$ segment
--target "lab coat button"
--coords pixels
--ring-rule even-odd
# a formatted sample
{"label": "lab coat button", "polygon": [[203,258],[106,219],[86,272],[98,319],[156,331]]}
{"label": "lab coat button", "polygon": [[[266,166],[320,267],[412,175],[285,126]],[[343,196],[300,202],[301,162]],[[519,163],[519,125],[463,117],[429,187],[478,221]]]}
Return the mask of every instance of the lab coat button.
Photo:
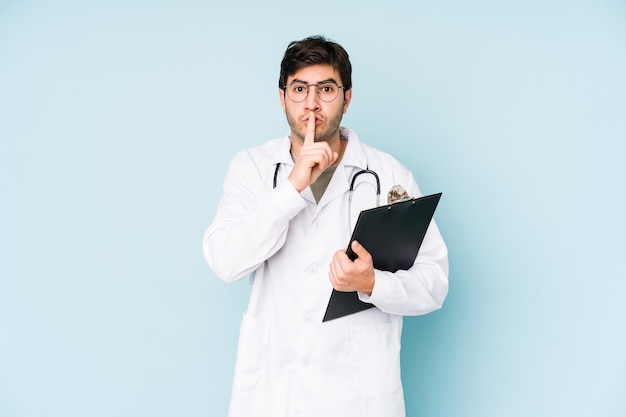
{"label": "lab coat button", "polygon": [[315,221],[313,224],[313,228],[316,230],[319,230],[321,226],[320,226],[319,222]]}

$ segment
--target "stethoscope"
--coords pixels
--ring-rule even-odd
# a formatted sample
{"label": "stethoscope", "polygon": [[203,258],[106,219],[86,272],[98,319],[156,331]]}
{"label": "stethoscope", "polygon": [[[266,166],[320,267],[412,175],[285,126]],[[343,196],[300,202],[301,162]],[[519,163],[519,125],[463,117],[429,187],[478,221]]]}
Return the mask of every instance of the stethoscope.
{"label": "stethoscope", "polygon": [[[380,180],[378,174],[374,171],[369,169],[367,166],[366,169],[361,170],[357,172],[353,175],[351,180],[349,189],[348,210],[348,224],[351,225],[351,217],[352,197],[355,187],[355,182],[358,177],[363,174],[368,174],[372,175],[375,179],[376,183],[376,207],[380,206]],[[277,162],[273,178],[273,188],[276,188],[278,174],[281,163]]]}

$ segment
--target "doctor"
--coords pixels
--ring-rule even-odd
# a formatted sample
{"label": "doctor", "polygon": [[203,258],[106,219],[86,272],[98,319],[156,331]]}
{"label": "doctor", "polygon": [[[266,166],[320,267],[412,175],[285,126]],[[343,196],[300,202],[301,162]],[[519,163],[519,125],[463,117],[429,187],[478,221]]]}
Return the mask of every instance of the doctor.
{"label": "doctor", "polygon": [[[375,270],[367,249],[355,242],[353,249],[359,257],[352,263],[344,251],[359,211],[376,205],[374,175],[359,175],[349,213],[348,199],[350,182],[357,172],[367,168],[378,173],[383,193],[395,185],[403,186],[411,197],[422,195],[411,173],[392,157],[361,142],[355,132],[339,125],[352,100],[351,66],[347,52],[339,45],[322,37],[311,37],[290,43],[282,60],[279,81],[279,97],[291,131],[287,136],[238,153],[231,161],[216,215],[203,238],[203,253],[214,273],[226,283],[252,276],[252,288],[248,308],[242,318],[229,415],[233,417],[341,417],[351,416],[402,417],[405,411],[400,371],[400,345],[403,315],[422,315],[440,308],[448,292],[448,271],[447,250],[436,224],[432,222],[413,266],[408,270],[393,273]],[[361,300],[376,307],[327,322],[322,320],[333,287],[340,291],[357,291]]]}

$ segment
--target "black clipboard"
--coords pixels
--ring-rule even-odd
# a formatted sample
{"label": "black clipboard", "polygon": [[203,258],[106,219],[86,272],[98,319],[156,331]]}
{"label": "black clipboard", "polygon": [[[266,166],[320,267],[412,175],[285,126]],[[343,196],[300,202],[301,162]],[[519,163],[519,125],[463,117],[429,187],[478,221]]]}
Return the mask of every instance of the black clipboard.
{"label": "black clipboard", "polygon": [[[409,269],[414,263],[442,193],[438,193],[422,197],[365,210],[360,213],[347,249],[347,256],[353,260],[357,257],[351,249],[352,240],[358,240],[372,256],[375,269],[394,272]],[[358,297],[357,292],[341,292],[333,289],[323,320],[324,322],[362,311],[374,307],[371,303],[362,302]]]}

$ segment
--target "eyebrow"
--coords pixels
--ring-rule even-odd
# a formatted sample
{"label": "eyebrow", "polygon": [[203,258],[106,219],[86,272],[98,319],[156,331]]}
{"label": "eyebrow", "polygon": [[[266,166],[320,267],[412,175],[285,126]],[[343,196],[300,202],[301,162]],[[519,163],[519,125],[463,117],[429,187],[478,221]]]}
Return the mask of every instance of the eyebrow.
{"label": "eyebrow", "polygon": [[295,79],[290,82],[289,85],[291,85],[295,83],[300,83],[308,85],[313,84],[321,84],[331,82],[337,85],[339,85],[336,80],[332,78],[328,78],[328,79],[320,81],[316,83],[310,83],[306,81],[298,79]]}

